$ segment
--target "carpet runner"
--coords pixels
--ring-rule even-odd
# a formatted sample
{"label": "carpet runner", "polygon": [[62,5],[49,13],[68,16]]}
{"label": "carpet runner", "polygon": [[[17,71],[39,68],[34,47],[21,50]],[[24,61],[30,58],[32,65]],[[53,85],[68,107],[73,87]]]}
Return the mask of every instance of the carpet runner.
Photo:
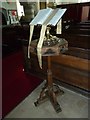
{"label": "carpet runner", "polygon": [[23,63],[24,58],[23,57],[22,51],[18,51],[20,52],[15,53],[4,58],[3,57],[2,64],[2,113],[3,115],[1,116],[5,117],[6,113],[7,114],[13,109],[26,97],[43,81],[38,78],[34,76],[27,74],[24,72]]}

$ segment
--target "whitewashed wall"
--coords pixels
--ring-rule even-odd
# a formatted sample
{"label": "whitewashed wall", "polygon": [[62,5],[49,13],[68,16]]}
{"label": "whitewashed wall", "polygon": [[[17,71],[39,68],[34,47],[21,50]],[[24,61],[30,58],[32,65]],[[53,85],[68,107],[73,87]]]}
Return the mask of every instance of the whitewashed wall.
{"label": "whitewashed wall", "polygon": [[13,1],[11,3],[7,3],[6,0],[0,0],[0,7],[12,10],[12,9],[16,10],[16,5],[15,0],[11,0]]}
{"label": "whitewashed wall", "polygon": [[86,2],[90,2],[90,0],[45,0],[48,2],[56,2],[58,4],[61,2],[63,2],[67,3],[68,2],[73,3]]}

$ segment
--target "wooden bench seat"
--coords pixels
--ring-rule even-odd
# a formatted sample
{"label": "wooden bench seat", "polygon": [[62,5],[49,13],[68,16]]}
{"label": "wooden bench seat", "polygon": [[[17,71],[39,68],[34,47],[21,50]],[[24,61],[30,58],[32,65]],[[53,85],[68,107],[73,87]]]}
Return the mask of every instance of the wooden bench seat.
{"label": "wooden bench seat", "polygon": [[[53,56],[51,59],[53,77],[54,81],[56,79],[65,83],[78,87],[85,90],[90,90],[90,88],[88,84],[89,84],[88,74],[90,73],[90,67],[89,69],[88,64],[90,64],[90,60],[84,59],[78,57],[67,55],[60,55],[58,56]],[[47,79],[46,77],[47,69],[47,57],[43,57],[43,69],[40,69],[38,62],[37,56],[35,55],[31,55],[30,66],[29,65],[30,69],[30,72],[37,75],[38,76],[42,78]]]}

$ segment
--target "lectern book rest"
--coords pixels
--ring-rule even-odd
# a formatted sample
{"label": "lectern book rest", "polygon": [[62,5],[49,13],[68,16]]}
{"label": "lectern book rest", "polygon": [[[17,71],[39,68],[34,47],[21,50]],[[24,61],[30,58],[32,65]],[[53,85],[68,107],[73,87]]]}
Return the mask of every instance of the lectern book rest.
{"label": "lectern book rest", "polygon": [[[60,31],[61,30],[61,26],[61,21],[60,21],[62,17],[66,10],[67,9],[61,9],[57,8],[57,9],[48,8],[46,9],[41,9],[35,17],[30,23],[30,35],[29,39],[28,52],[28,58],[30,58],[30,49],[29,51],[30,47],[33,34],[35,24],[36,25],[41,25],[42,26],[41,29],[40,33],[40,37],[37,44],[37,54],[40,67],[41,69],[42,67],[42,55],[41,53],[42,49],[41,51],[43,44],[43,40],[44,42],[46,32],[50,31],[48,29],[47,31],[47,26],[51,27],[49,26],[55,26],[58,24],[58,27],[59,27],[58,30]],[[58,22],[59,23],[60,23],[59,25]]]}

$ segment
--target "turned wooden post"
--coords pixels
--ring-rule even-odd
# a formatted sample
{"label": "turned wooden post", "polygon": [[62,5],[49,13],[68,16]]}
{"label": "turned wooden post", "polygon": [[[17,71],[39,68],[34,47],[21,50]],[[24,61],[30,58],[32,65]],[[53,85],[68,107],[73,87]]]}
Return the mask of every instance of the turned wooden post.
{"label": "turned wooden post", "polygon": [[49,88],[53,87],[53,85],[52,75],[51,66],[51,56],[47,56],[47,62],[48,66],[47,71],[47,79],[48,85],[47,83],[48,87]]}

